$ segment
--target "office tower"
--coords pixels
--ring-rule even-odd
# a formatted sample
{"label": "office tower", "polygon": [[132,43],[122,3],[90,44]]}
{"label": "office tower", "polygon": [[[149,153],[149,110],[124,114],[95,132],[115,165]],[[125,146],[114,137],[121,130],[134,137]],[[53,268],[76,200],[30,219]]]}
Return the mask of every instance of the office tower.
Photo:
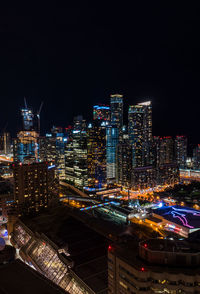
{"label": "office tower", "polygon": [[127,187],[130,187],[131,185],[131,181],[132,161],[132,147],[129,141],[128,136],[129,135],[124,135],[123,138],[122,142],[119,142],[116,149],[116,182],[120,185]]}
{"label": "office tower", "polygon": [[45,137],[40,137],[39,140],[40,157],[40,161],[46,161],[50,164],[55,166],[55,171],[56,177],[60,180],[65,179],[65,146],[67,138],[65,137],[64,133],[60,132],[57,131],[62,131],[61,129],[57,128],[54,127],[51,133],[47,133]]}
{"label": "office tower", "polygon": [[198,144],[193,150],[193,167],[195,170],[199,170],[200,168],[200,144]]}
{"label": "office tower", "polygon": [[39,153],[40,161],[46,161],[50,164],[55,165],[56,163],[57,156],[56,149],[56,137],[51,133],[47,133],[44,137],[40,137],[39,140],[39,148],[40,152]]}
{"label": "office tower", "polygon": [[179,168],[184,169],[186,167],[187,151],[187,137],[183,136],[176,136],[175,141],[175,158],[177,163],[179,167]]}
{"label": "office tower", "polygon": [[150,101],[148,101],[143,103],[139,103],[133,106],[129,106],[128,117],[128,130],[130,142],[133,148],[133,167],[147,166],[152,164],[152,106]]}
{"label": "office tower", "polygon": [[13,148],[14,162],[21,162],[21,163],[38,161],[39,159],[39,154],[38,137],[38,133],[34,131],[20,131],[17,135],[17,137],[18,138],[14,139]]}
{"label": "office tower", "polygon": [[23,130],[26,131],[32,131],[34,128],[34,115],[32,110],[28,108],[27,109],[27,104],[24,109],[23,107],[21,110],[22,119],[23,123]]}
{"label": "office tower", "polygon": [[14,139],[13,151],[14,159],[15,162],[21,162],[21,163],[38,161],[39,159],[39,150],[38,139],[39,135],[38,131],[38,127],[39,126],[35,125],[34,115],[31,109],[27,108],[27,104],[25,99],[25,108],[21,109],[22,120],[23,122],[23,126],[22,130],[18,132],[17,137],[17,139]]}
{"label": "office tower", "polygon": [[65,178],[68,183],[76,186],[81,189],[87,185],[87,141],[86,122],[81,115],[74,118],[73,129],[67,130],[67,138],[65,146]]}
{"label": "office tower", "polygon": [[132,165],[133,167],[137,167],[144,166],[144,160],[143,155],[144,151],[143,147],[144,143],[144,112],[143,107],[139,105],[134,105],[136,106],[129,106],[128,117],[128,129],[129,139],[132,146]]}
{"label": "office tower", "polygon": [[3,132],[1,136],[0,137],[0,153],[6,155],[10,154],[11,152],[11,142],[10,133],[6,132]]}
{"label": "office tower", "polygon": [[74,126],[72,134],[73,144],[73,151],[74,161],[73,165],[74,173],[74,185],[80,188],[82,188],[87,185],[87,139],[86,126],[86,122],[83,118],[82,116],[79,116],[74,119]]}
{"label": "office tower", "polygon": [[45,162],[37,162],[29,164],[25,164],[19,163],[13,164],[14,186],[14,199],[18,209],[18,214],[29,214],[38,212],[43,209],[47,207],[51,189],[53,185],[54,179],[54,169]]}
{"label": "office tower", "polygon": [[144,113],[144,125],[143,123],[144,139],[143,147],[144,149],[143,153],[144,159],[144,166],[151,165],[153,160],[152,157],[152,117],[152,102],[150,101],[145,101],[147,102],[139,103],[138,104],[138,105],[143,107]]}
{"label": "office tower", "polygon": [[144,293],[167,293],[171,294],[184,293],[198,293],[199,287],[200,275],[197,269],[200,267],[200,249],[192,242],[172,240],[160,239],[148,239],[139,243],[135,242],[128,242],[128,245],[109,245],[108,250],[108,293],[113,294]]}
{"label": "office tower", "polygon": [[113,127],[117,127],[120,131],[122,129],[123,123],[123,95],[117,94],[113,94],[115,95],[110,95],[110,102],[111,120],[111,124]]}
{"label": "office tower", "polygon": [[154,136],[153,139],[152,149],[153,165],[155,167],[159,166],[160,162],[160,142],[161,140],[159,136]]}
{"label": "office tower", "polygon": [[87,151],[88,173],[88,186],[91,187],[96,187],[101,188],[106,182],[106,131],[105,127],[100,126],[97,121],[95,121],[91,124],[89,124],[87,134],[88,134],[87,145]]}
{"label": "office tower", "polygon": [[117,127],[109,126],[106,129],[106,159],[107,167],[106,165],[107,179],[109,181],[114,181],[116,178],[116,150],[119,140],[119,130]]}
{"label": "office tower", "polygon": [[164,137],[160,138],[160,165],[165,164],[173,163],[175,162],[174,153],[174,142],[172,138],[173,137],[167,136],[169,137]]}
{"label": "office tower", "polygon": [[97,105],[93,106],[93,120],[106,121],[110,121],[110,108],[109,106],[101,105]]}
{"label": "office tower", "polygon": [[73,130],[71,129],[67,131],[67,141],[65,145],[65,178],[68,183],[73,185],[74,183],[74,158],[73,141]]}
{"label": "office tower", "polygon": [[86,131],[87,127],[85,118],[84,120],[82,115],[77,115],[79,116],[74,117],[73,124],[73,130],[78,131],[78,130],[85,131]]}

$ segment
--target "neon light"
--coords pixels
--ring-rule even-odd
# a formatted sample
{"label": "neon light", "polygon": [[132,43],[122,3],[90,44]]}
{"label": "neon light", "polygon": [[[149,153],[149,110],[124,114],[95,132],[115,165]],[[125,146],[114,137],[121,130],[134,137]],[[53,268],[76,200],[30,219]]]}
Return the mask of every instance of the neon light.
{"label": "neon light", "polygon": [[172,211],[170,212],[174,218],[178,218],[182,223],[185,226],[189,228],[194,228],[194,226],[189,225],[186,216],[187,215],[182,213],[185,212],[189,214],[189,213],[193,215],[194,216],[200,216],[200,213],[199,212],[188,209],[180,209],[173,207],[171,208],[175,211]]}

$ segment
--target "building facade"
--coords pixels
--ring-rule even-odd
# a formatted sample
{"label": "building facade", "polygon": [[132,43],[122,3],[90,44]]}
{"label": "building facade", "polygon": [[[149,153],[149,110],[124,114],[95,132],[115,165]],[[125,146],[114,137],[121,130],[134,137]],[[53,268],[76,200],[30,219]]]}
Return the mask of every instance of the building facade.
{"label": "building facade", "polygon": [[157,239],[149,239],[149,240],[141,242],[138,245],[134,244],[131,251],[127,248],[118,248],[115,246],[110,245],[108,248],[108,293],[112,294],[145,293],[167,293],[171,294],[186,293],[200,293],[200,274],[199,270],[200,262],[200,249],[195,249],[186,248],[186,245],[180,241],[178,245],[175,241]]}
{"label": "building facade", "polygon": [[36,213],[43,209],[47,207],[50,195],[51,190],[54,182],[54,169],[45,162],[37,162],[30,164],[21,164],[23,163],[17,164],[17,163],[13,165],[14,187],[14,200],[17,207],[18,213],[20,215],[27,215]]}
{"label": "building facade", "polygon": [[96,123],[92,123],[94,124],[89,124],[87,132],[87,152],[88,174],[88,186],[91,187],[97,187],[101,188],[106,182],[106,129],[100,125]]}
{"label": "building facade", "polygon": [[179,168],[183,169],[186,168],[187,152],[187,137],[183,136],[176,136],[175,141],[175,159],[179,167]]}

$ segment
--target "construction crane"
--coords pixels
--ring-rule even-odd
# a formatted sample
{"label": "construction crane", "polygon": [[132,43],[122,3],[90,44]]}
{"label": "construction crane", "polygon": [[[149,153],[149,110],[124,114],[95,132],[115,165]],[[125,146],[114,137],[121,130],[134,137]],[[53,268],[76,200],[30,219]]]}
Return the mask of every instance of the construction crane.
{"label": "construction crane", "polygon": [[40,105],[39,110],[38,109],[36,116],[37,114],[38,126],[38,132],[40,135],[40,115],[43,105],[43,100]]}

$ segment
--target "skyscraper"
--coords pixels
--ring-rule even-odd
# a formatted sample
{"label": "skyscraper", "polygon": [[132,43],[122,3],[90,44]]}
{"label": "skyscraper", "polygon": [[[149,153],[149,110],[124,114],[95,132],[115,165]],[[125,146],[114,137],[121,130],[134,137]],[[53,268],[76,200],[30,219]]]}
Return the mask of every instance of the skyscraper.
{"label": "skyscraper", "polygon": [[115,180],[116,176],[116,150],[119,140],[119,130],[117,127],[109,126],[106,129],[106,158],[107,168],[106,166],[107,174],[107,179],[108,181],[113,180]]}
{"label": "skyscraper", "polygon": [[87,145],[88,151],[87,155],[88,169],[88,186],[91,187],[97,187],[101,188],[104,183],[105,185],[106,181],[106,131],[105,127],[103,127],[96,122],[91,123],[93,124],[89,124],[87,134],[88,134]]}
{"label": "skyscraper", "polygon": [[143,155],[144,151],[143,144],[144,146],[144,112],[143,107],[139,105],[134,105],[136,106],[129,106],[128,117],[128,129],[129,139],[132,146],[132,163],[133,167],[139,167],[144,166],[144,159]]}
{"label": "skyscraper", "polygon": [[143,103],[139,103],[133,106],[129,106],[128,119],[128,130],[130,142],[133,148],[133,167],[147,166],[152,164],[152,109],[151,100]]}
{"label": "skyscraper", "polygon": [[175,162],[174,153],[174,142],[172,137],[171,136],[168,136],[160,138],[160,165],[165,164],[170,164]]}
{"label": "skyscraper", "polygon": [[132,147],[128,139],[128,135],[124,136],[122,142],[119,142],[117,146],[116,155],[116,182],[121,185],[126,187],[130,187],[131,183],[132,160]]}
{"label": "skyscraper", "polygon": [[120,131],[123,125],[123,95],[117,94],[113,94],[115,95],[110,95],[110,101],[111,119],[111,125],[117,127],[119,130]]}
{"label": "skyscraper", "polygon": [[193,150],[193,167],[195,170],[199,170],[200,168],[200,144],[198,144]]}
{"label": "skyscraper", "polygon": [[34,122],[34,115],[31,109],[28,108],[25,99],[25,108],[22,108],[21,111],[23,126],[22,130],[18,132],[17,137],[14,141],[13,149],[14,157],[14,161],[24,163],[28,161],[32,162],[40,160],[39,159],[39,150],[38,139],[39,135],[37,131],[38,129]]}
{"label": "skyscraper", "polygon": [[50,194],[50,190],[52,186],[54,179],[54,169],[45,162],[37,163],[27,164],[17,164],[17,163],[13,165],[14,181],[14,199],[18,209],[19,214],[28,214],[37,212],[47,207]]}
{"label": "skyscraper", "polygon": [[97,105],[93,106],[93,120],[108,121],[110,121],[110,108],[109,106],[101,105]]}
{"label": "skyscraper", "polygon": [[175,153],[176,161],[179,167],[179,168],[184,169],[186,167],[187,151],[187,137],[183,136],[176,136],[175,141]]}
{"label": "skyscraper", "polygon": [[39,159],[39,154],[38,137],[38,133],[34,131],[21,131],[17,134],[17,138],[15,139],[14,140],[13,148],[14,160],[16,162],[26,163],[27,162],[37,162]]}

